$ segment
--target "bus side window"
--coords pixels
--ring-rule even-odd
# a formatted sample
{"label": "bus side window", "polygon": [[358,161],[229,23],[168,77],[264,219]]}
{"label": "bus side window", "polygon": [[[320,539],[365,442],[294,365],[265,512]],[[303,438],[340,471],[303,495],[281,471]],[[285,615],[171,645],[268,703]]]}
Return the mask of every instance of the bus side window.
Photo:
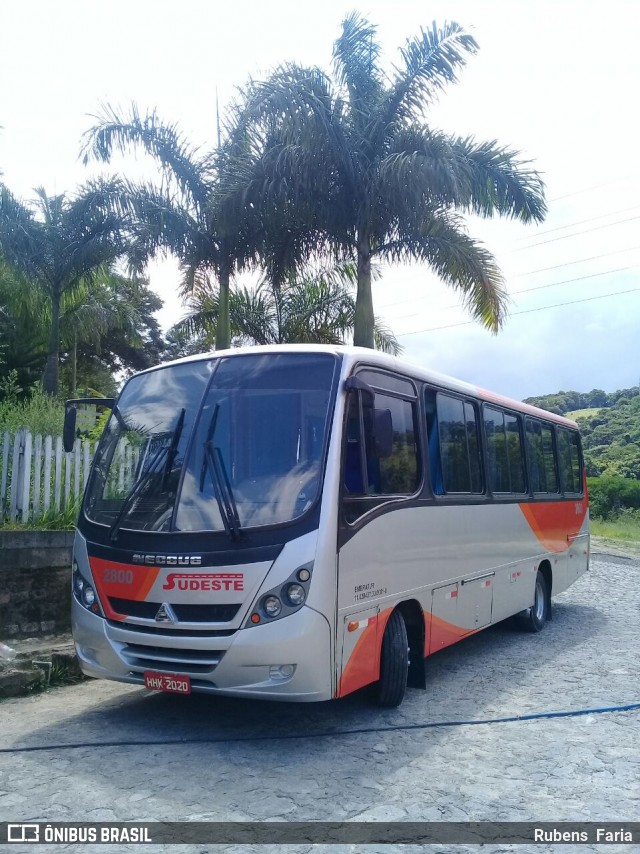
{"label": "bus side window", "polygon": [[352,393],[348,401],[345,428],[345,440],[343,478],[345,494],[349,497],[363,497],[372,498],[390,495],[412,495],[419,485],[419,460],[415,432],[417,409],[416,402],[376,390],[374,395],[357,391]]}
{"label": "bus side window", "polygon": [[440,451],[438,424],[436,405],[436,397],[435,392],[427,390],[425,394],[425,406],[427,426],[428,450],[432,492],[436,495],[444,495],[444,489]]}
{"label": "bus side window", "polygon": [[357,393],[351,392],[349,398],[345,441],[346,439],[344,470],[344,486],[349,494],[363,494],[364,488],[362,473],[362,468],[360,416]]}

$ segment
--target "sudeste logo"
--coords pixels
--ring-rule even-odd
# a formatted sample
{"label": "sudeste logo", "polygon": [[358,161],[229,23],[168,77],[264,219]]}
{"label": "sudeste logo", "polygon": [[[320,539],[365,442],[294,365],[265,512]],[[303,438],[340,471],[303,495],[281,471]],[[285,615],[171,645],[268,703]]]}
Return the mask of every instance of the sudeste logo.
{"label": "sudeste logo", "polygon": [[224,573],[202,574],[178,573],[169,573],[163,586],[162,590],[199,591],[231,591],[242,592],[244,588],[244,578],[242,573]]}

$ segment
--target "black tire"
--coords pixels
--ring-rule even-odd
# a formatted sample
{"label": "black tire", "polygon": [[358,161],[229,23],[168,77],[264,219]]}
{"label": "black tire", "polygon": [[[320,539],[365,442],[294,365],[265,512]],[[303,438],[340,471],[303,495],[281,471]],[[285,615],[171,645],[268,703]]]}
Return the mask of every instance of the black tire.
{"label": "black tire", "polygon": [[545,576],[539,569],[536,578],[536,582],[534,594],[534,601],[531,607],[517,615],[517,625],[521,630],[533,633],[541,632],[550,617],[550,595],[547,581]]}
{"label": "black tire", "polygon": [[374,686],[373,694],[376,705],[383,707],[392,708],[400,705],[405,695],[407,684],[409,660],[407,632],[405,622],[400,612],[396,610],[391,615],[388,620],[382,642],[380,665],[380,679]]}

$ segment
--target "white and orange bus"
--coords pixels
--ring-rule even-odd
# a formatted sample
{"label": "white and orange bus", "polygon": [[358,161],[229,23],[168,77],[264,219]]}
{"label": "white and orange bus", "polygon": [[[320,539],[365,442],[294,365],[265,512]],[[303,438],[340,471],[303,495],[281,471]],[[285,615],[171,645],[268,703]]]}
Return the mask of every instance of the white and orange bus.
{"label": "white and orange bus", "polygon": [[[425,658],[487,626],[513,616],[529,631],[540,631],[551,614],[551,596],[563,591],[589,567],[588,507],[580,439],[576,423],[374,351],[356,348],[300,345],[245,348],[182,359],[133,376],[117,399],[96,453],[81,510],[74,547],[72,612],[74,639],[85,674],[178,693],[200,692],[295,701],[317,701],[340,697],[368,685],[379,705],[398,706],[408,686],[425,687]],[[68,404],[66,434],[72,440],[75,408]]]}

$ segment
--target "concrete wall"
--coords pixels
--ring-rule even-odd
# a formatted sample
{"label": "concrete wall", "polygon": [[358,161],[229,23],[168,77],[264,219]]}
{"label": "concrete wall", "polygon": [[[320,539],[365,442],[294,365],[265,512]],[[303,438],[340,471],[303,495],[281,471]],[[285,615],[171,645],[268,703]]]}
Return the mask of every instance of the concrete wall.
{"label": "concrete wall", "polygon": [[71,555],[74,533],[64,531],[0,531],[0,640],[61,633],[70,630],[70,597]]}

